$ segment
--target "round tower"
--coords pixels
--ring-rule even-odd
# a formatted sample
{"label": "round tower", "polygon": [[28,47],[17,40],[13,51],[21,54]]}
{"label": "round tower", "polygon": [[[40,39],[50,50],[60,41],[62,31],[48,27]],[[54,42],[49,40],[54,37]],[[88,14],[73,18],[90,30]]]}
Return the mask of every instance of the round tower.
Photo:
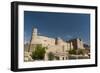
{"label": "round tower", "polygon": [[60,37],[57,37],[56,39],[56,43],[57,45],[61,45],[61,41],[62,41]]}

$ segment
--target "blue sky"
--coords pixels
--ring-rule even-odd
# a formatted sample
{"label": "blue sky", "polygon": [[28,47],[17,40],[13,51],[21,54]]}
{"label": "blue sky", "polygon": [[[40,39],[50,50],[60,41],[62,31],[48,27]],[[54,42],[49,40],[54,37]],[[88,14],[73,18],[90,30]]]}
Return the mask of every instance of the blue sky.
{"label": "blue sky", "polygon": [[71,13],[57,13],[51,12],[53,13],[49,12],[40,12],[28,11],[24,11],[24,38],[25,42],[28,42],[31,38],[32,33],[32,29],[33,27],[38,29],[38,33],[41,35],[50,37],[54,38],[59,37],[66,41],[67,40],[74,38],[80,37],[78,38],[80,38],[85,42],[89,44],[90,40],[90,15],[88,14]]}

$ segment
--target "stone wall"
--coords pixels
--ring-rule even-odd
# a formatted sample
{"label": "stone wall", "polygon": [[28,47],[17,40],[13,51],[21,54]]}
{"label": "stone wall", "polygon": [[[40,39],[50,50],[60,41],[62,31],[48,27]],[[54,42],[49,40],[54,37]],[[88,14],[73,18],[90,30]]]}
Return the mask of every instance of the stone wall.
{"label": "stone wall", "polygon": [[54,53],[55,56],[58,55],[60,59],[66,59],[67,55],[66,57],[66,52],[69,50],[81,48],[82,49],[84,49],[82,40],[78,39],[79,38],[71,40],[70,40],[67,42],[63,40],[60,38],[55,38],[57,39],[48,37],[45,36],[42,36],[38,35],[38,32],[36,28],[34,30],[33,28],[32,37],[32,38],[30,42],[30,52],[34,51],[34,47],[38,44],[40,44],[44,47],[45,47],[49,48],[46,50],[45,59],[46,61],[48,59],[47,56],[48,53],[50,52]]}

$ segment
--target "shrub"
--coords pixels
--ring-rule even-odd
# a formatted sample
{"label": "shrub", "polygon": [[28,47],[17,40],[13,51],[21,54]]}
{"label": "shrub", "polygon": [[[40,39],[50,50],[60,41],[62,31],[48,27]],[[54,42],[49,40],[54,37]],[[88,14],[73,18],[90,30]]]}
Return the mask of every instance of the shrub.
{"label": "shrub", "polygon": [[54,54],[51,52],[49,52],[48,55],[48,60],[54,60]]}
{"label": "shrub", "polygon": [[73,50],[69,50],[69,52],[67,53],[72,54],[76,54],[76,50],[74,48]]}
{"label": "shrub", "polygon": [[46,47],[41,47],[43,46],[39,44],[39,45],[36,46],[35,51],[32,52],[32,59],[35,60],[43,60],[45,55],[46,50],[45,52]]}

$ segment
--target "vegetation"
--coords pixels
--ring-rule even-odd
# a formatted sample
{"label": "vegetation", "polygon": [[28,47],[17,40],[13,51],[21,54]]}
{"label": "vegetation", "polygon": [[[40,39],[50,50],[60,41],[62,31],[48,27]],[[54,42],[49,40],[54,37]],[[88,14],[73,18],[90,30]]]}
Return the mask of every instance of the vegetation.
{"label": "vegetation", "polygon": [[77,54],[80,55],[84,55],[85,54],[85,50],[83,49],[79,49]]}
{"label": "vegetation", "polygon": [[59,57],[57,56],[54,57],[56,58],[54,59],[59,60]]}
{"label": "vegetation", "polygon": [[76,54],[76,50],[74,49],[70,50],[69,49],[69,54]]}
{"label": "vegetation", "polygon": [[49,52],[48,55],[48,59],[50,60],[54,60],[54,54],[51,52]]}
{"label": "vegetation", "polygon": [[85,54],[85,50],[83,49],[71,49],[73,50],[69,50],[69,54],[80,55],[84,55]]}
{"label": "vegetation", "polygon": [[49,52],[48,55],[48,60],[55,60],[53,59],[59,60],[59,57],[57,56],[53,56],[55,55],[51,52]]}
{"label": "vegetation", "polygon": [[31,54],[33,60],[44,60],[45,53],[46,51],[45,52],[46,47],[42,47],[42,45],[38,44],[35,49],[36,50],[32,52],[32,56]]}

